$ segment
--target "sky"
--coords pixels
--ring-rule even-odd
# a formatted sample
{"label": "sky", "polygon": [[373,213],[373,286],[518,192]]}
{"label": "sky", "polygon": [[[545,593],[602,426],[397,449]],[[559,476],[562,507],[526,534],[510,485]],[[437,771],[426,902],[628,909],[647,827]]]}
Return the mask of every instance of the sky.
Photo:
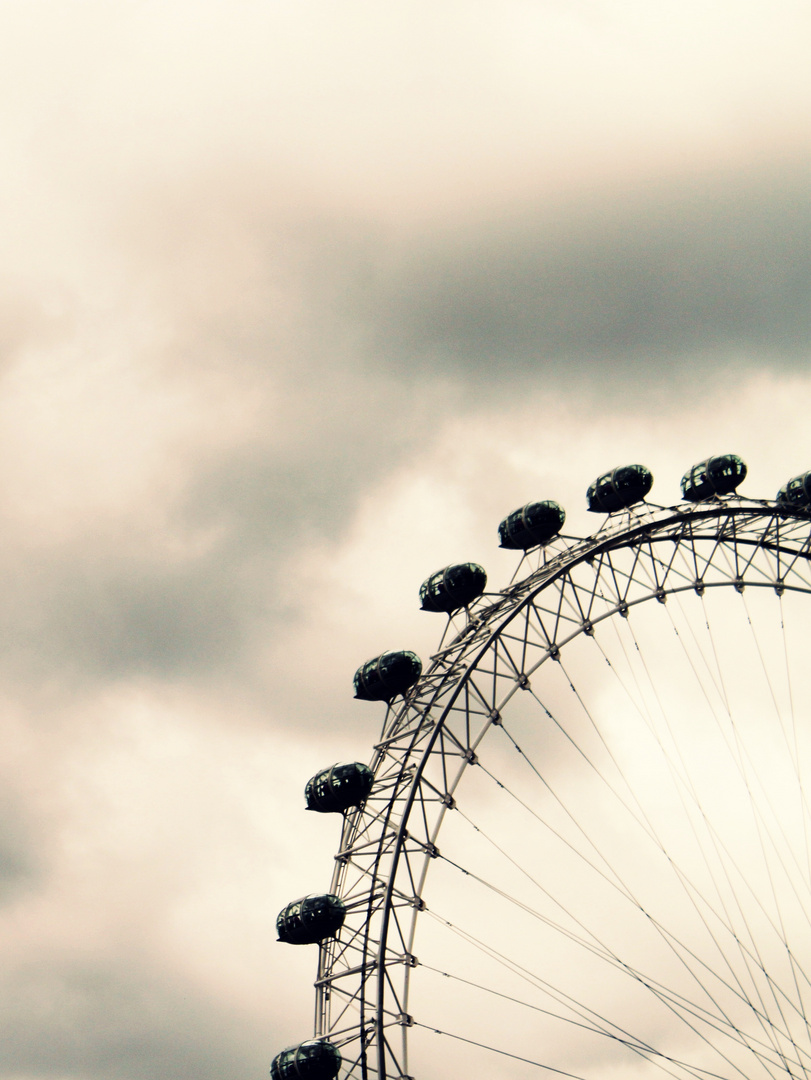
{"label": "sky", "polygon": [[516,559],[496,547],[496,525],[507,512],[533,498],[555,498],[568,509],[567,530],[588,534],[584,489],[599,472],[626,461],[644,461],[657,479],[651,498],[674,503],[682,471],[708,454],[735,451],[748,462],[747,493],[764,498],[811,464],[806,405],[811,379],[811,82],[807,65],[811,7],[801,1],[475,0],[422,3],[131,0],[0,0],[0,557],[3,569],[0,771],[0,1079],[5,1080],[232,1080],[262,1075],[278,1048],[310,1033],[314,955],[275,944],[275,914],[291,898],[328,887],[337,827],[302,811],[304,781],[335,759],[367,760],[383,715],[351,697],[354,668],[387,647],[431,653],[441,629],[416,607],[419,582],[449,561],[480,561],[496,588],[509,581]]}

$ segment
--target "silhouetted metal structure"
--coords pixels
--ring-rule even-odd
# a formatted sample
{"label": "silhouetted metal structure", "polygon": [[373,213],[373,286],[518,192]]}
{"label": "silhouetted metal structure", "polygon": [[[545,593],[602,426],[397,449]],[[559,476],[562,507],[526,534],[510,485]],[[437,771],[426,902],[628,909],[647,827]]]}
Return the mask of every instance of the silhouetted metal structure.
{"label": "silhouetted metal structure", "polygon": [[[720,652],[741,652],[729,622],[710,632],[711,596],[728,600],[765,665],[773,663],[751,613],[757,597],[771,597],[783,626],[786,599],[811,597],[811,472],[788,481],[774,502],[736,495],[747,466],[732,454],[707,459],[684,474],[682,503],[665,508],[645,502],[653,477],[643,465],[622,466],[602,475],[588,488],[588,509],[609,515],[597,532],[577,540],[558,536],[565,516],[555,502],[529,503],[499,525],[501,545],[525,552],[540,548],[524,578],[484,597],[484,571],[475,564],[456,564],[430,576],[419,591],[423,608],[449,614],[448,629],[425,671],[411,652],[384,653],[357,669],[355,697],[388,702],[370,766],[332,766],[307,783],[307,808],[344,814],[329,898],[345,904],[345,918],[337,929],[312,931],[319,945],[314,1041],[286,1051],[275,1060],[273,1078],[342,1076],[356,1080],[411,1080],[409,1048],[416,1033],[429,1032],[547,1068],[545,1044],[531,1061],[512,1041],[493,1047],[478,1026],[465,1036],[442,1028],[435,1015],[412,1013],[412,983],[422,966],[446,978],[445,998],[477,976],[430,968],[415,953],[417,925],[426,917],[477,949],[491,967],[506,964],[514,979],[528,978],[546,1006],[544,1015],[610,1044],[610,1052],[662,1066],[677,1080],[701,1076],[802,1075],[811,1061],[802,964],[809,924],[796,898],[811,891],[811,874],[781,835],[803,835],[810,815],[801,786],[801,750],[783,714],[761,758],[746,747],[747,723],[766,724],[745,694],[740,722],[733,713],[733,687],[723,680]],[[491,777],[485,806],[502,797],[512,813],[526,808],[562,846],[533,882],[548,898],[569,865],[574,882],[569,904],[535,909],[508,884],[510,851],[503,875],[489,879],[464,864],[474,839],[502,851],[506,842],[482,828],[463,793]],[[436,864],[481,888],[478,896],[514,904],[499,926],[533,916],[525,943],[543,933],[577,951],[598,973],[581,993],[551,986],[560,962],[531,973],[523,950],[511,957],[465,928],[477,906],[435,911],[425,898],[430,871]],[[697,726],[698,754],[678,726],[691,725],[697,701],[717,719],[717,746],[724,746],[749,798],[770,786],[756,771],[778,750],[787,755],[779,812],[766,801],[752,801],[753,847],[760,851],[757,873],[724,848],[723,830],[732,810],[723,799],[715,808],[704,723]],[[656,810],[670,783],[678,794],[706,866],[656,831]],[[562,787],[578,767],[594,786],[595,820],[585,829],[581,792],[573,810],[547,779],[548,764],[569,754]],[[668,714],[673,687],[659,686],[653,673],[665,639],[692,681],[692,707]],[[590,895],[589,881],[623,908],[638,954],[620,955],[608,939],[617,920],[600,923],[602,907]],[[633,754],[624,765],[632,725],[667,764],[662,781],[640,783]],[[538,811],[498,776],[509,751],[538,786]],[[639,838],[644,873],[626,878],[619,864],[628,838]],[[609,1009],[628,1000],[631,1020],[606,1018],[589,999],[600,990],[603,970]],[[452,840],[469,820],[461,855],[449,854],[439,842],[441,826],[453,815]],[[677,900],[697,925],[684,940],[667,920]],[[679,1025],[680,1040],[655,1046],[662,1017]],[[586,657],[606,683],[578,683],[576,670]],[[620,696],[601,721],[596,710],[607,691]],[[530,858],[528,834],[516,833],[516,855]],[[619,836],[618,863],[612,863],[602,840]],[[285,927],[302,913],[289,907],[279,917]],[[657,948],[670,960],[649,973]],[[310,1052],[316,1069],[336,1071],[302,1072]],[[471,1008],[483,1028],[488,1010]],[[534,763],[524,741],[541,747]],[[642,636],[649,626],[659,627],[652,642]],[[591,1070],[586,1056],[574,1073]],[[738,917],[749,903],[756,914]]]}

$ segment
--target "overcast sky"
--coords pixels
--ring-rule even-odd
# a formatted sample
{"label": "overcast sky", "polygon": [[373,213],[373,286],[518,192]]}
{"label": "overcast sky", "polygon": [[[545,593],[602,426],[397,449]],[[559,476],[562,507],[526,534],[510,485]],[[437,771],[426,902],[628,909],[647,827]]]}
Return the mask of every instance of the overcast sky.
{"label": "overcast sky", "polygon": [[275,945],[274,915],[290,898],[328,886],[337,826],[301,812],[305,779],[337,758],[367,759],[382,716],[350,696],[354,667],[387,647],[430,652],[440,628],[415,610],[419,582],[448,561],[476,558],[502,586],[516,561],[495,547],[499,518],[531,498],[556,498],[567,507],[571,532],[590,531],[583,491],[600,470],[631,460],[651,466],[657,502],[675,502],[682,470],[708,454],[734,450],[749,461],[748,493],[770,498],[788,477],[811,467],[807,414],[811,376],[811,7],[804,1],[473,0],[424,3],[131,0],[0,0],[0,557],[4,566],[0,818],[0,1076],[5,1080],[235,1080],[262,1075],[279,1046],[310,1033],[314,955]]}

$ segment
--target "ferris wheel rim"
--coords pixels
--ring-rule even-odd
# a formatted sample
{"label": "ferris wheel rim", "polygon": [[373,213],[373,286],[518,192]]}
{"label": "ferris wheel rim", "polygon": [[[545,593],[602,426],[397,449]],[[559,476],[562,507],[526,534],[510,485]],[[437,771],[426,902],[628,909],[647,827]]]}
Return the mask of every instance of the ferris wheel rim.
{"label": "ferris wheel rim", "polygon": [[[396,726],[413,708],[421,687],[437,683],[420,713],[430,727],[430,735],[420,749],[416,766],[412,759],[422,729],[419,724],[411,730],[411,741],[404,751],[400,782],[408,774],[408,793],[400,805],[395,844],[388,852],[392,866],[386,877],[380,931],[372,936],[369,922],[365,923],[363,987],[360,1024],[332,1035],[360,1034],[365,1059],[367,1044],[376,1043],[378,1060],[374,1075],[387,1078],[385,1047],[388,1029],[395,1023],[406,1029],[413,1021],[405,1012],[393,1017],[384,1000],[392,963],[386,953],[399,865],[422,775],[456,700],[484,657],[520,612],[544,591],[554,587],[574,566],[646,540],[658,543],[674,539],[676,547],[687,542],[687,535],[667,531],[697,524],[716,523],[715,540],[726,539],[721,520],[765,523],[759,540],[737,534],[733,523],[734,543],[811,560],[808,534],[802,547],[781,547],[778,523],[785,521],[798,525],[811,525],[808,511],[763,500],[745,500],[733,497],[702,503],[611,514],[603,528],[564,547],[523,580],[506,588],[490,605],[482,605],[453,642],[431,658],[431,664],[398,709],[375,749],[375,775],[393,740],[402,738],[404,728]],[[740,586],[735,579],[705,583],[700,578],[674,586],[661,586],[627,603],[622,602],[572,630],[568,637],[550,642],[550,650],[521,676],[528,677],[577,637],[592,632],[596,623],[628,613],[631,607],[680,592]],[[777,579],[770,581],[739,580],[744,586],[811,593],[811,583],[803,587]],[[463,767],[445,793],[451,800],[437,810],[437,834],[464,771]],[[318,981],[322,988],[329,984],[328,949],[323,949]],[[366,984],[373,969],[378,980],[373,1008],[366,1001]],[[492,725],[499,722],[498,711],[486,719],[472,747],[474,751]],[[436,717],[430,713],[450,681],[453,688]],[[384,833],[394,817],[395,795],[391,796],[384,819]],[[405,996],[415,958],[407,955],[404,962]],[[339,853],[332,891],[340,887],[343,864]],[[770,523],[777,525],[777,539],[764,544]],[[433,855],[426,850],[421,875],[423,883]],[[412,931],[419,913],[421,897],[415,893]],[[370,902],[378,880],[379,860],[369,890]],[[456,668],[447,665],[450,653],[457,653]],[[689,538],[704,541],[713,539],[709,532]],[[521,688],[518,680],[504,702]],[[459,675],[462,656],[469,661]],[[364,1059],[360,1075],[369,1075]],[[439,682],[436,674],[446,665]]]}

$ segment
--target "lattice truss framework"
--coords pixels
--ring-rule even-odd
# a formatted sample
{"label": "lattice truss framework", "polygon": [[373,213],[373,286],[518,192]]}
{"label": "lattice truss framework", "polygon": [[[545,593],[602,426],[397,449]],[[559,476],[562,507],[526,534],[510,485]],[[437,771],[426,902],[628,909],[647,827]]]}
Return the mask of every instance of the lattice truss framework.
{"label": "lattice truss framework", "polygon": [[343,898],[349,912],[340,935],[321,945],[317,980],[315,1030],[342,1048],[345,1077],[407,1077],[406,1033],[412,1022],[407,1005],[415,921],[423,905],[422,895],[444,814],[455,805],[455,791],[469,765],[477,761],[477,748],[512,696],[543,679],[542,665],[557,660],[569,642],[614,616],[631,617],[634,606],[651,601],[665,602],[670,594],[732,587],[811,592],[811,522],[807,513],[734,497],[705,504],[654,510],[648,506],[611,516],[602,530],[584,540],[558,539],[539,555],[542,565],[495,597],[487,596],[452,621],[445,642],[404,701],[388,709],[372,763],[375,785],[366,805],[346,813],[331,890]]}

